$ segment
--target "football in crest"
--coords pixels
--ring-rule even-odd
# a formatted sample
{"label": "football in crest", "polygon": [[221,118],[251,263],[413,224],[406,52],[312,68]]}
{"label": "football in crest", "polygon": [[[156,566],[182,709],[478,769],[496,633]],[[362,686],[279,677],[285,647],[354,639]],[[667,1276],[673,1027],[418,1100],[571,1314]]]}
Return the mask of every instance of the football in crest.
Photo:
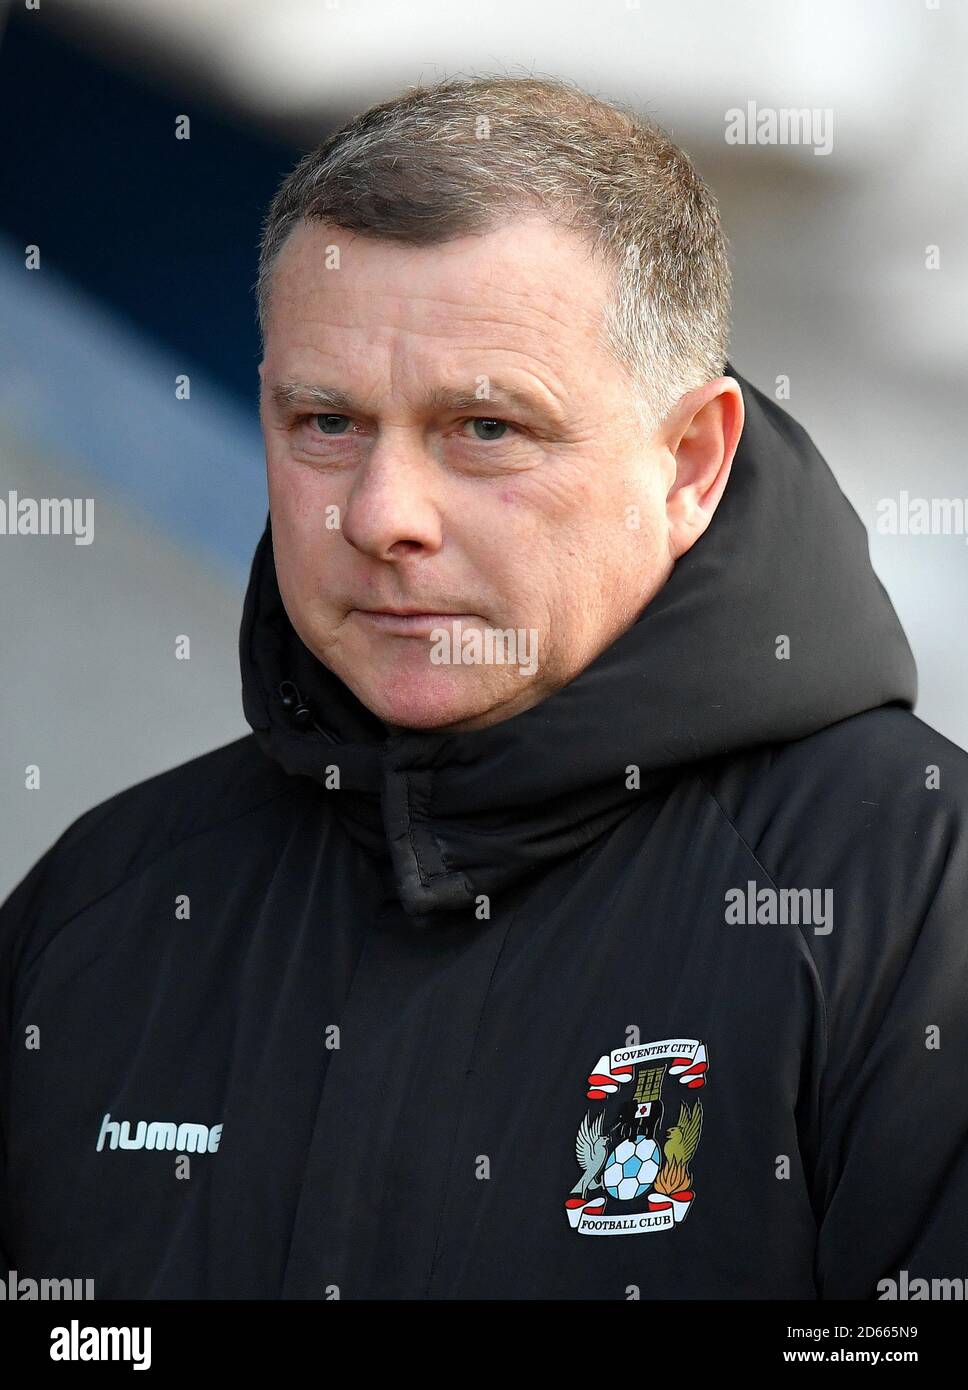
{"label": "football in crest", "polygon": [[655,1139],[640,1134],[633,1139],[624,1139],[614,1148],[606,1161],[602,1179],[605,1190],[611,1197],[624,1201],[634,1200],[647,1192],[658,1174],[662,1161],[662,1155]]}

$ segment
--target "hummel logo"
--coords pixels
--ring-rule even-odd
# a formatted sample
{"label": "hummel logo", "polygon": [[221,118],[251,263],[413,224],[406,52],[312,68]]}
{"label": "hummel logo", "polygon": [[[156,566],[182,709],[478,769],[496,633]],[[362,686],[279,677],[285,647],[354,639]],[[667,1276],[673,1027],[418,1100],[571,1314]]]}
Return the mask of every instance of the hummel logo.
{"label": "hummel logo", "polygon": [[96,1148],[101,1152],[108,1137],[110,1149],[123,1149],[176,1150],[180,1152],[216,1152],[221,1138],[222,1124],[210,1127],[196,1123],[152,1122],[138,1121],[134,1138],[130,1137],[130,1121],[112,1121],[109,1112],[104,1115]]}

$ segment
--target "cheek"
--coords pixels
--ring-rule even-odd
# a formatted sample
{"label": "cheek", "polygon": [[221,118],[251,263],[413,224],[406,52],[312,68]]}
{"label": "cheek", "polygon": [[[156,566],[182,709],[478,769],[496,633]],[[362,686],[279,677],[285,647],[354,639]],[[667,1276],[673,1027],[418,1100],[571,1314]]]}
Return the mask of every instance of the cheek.
{"label": "cheek", "polygon": [[449,509],[452,525],[448,528],[454,551],[468,568],[484,578],[491,593],[500,596],[513,608],[528,594],[532,594],[542,586],[547,554],[554,549],[555,527],[532,506],[516,485],[504,485],[488,499],[477,496],[467,499]]}
{"label": "cheek", "polygon": [[553,551],[585,531],[602,506],[584,466],[576,467],[573,462],[559,461],[502,484],[496,495],[496,505],[491,512],[492,523],[520,537],[522,544],[535,546],[544,551]]}
{"label": "cheek", "polygon": [[537,618],[561,606],[563,595],[573,596],[600,568],[601,537],[596,522],[597,503],[592,490],[570,468],[557,477],[545,474],[504,482],[493,496],[493,505],[482,507],[479,502],[465,513],[474,520],[466,536],[466,550],[491,578],[496,589],[509,597],[511,607],[518,611],[528,610]]}
{"label": "cheek", "polygon": [[601,485],[594,477],[595,459],[568,457],[555,458],[502,488],[502,499],[508,507],[530,514],[537,526],[547,530],[568,530],[583,523],[601,507],[599,492]]}
{"label": "cheek", "polygon": [[283,534],[294,553],[318,553],[321,563],[326,563],[334,536],[338,536],[345,510],[345,485],[331,475],[324,475],[286,459],[269,461],[267,468],[267,488],[274,535]]}
{"label": "cheek", "polygon": [[323,505],[324,500],[321,496],[320,476],[305,467],[296,466],[290,458],[280,450],[275,456],[269,455],[267,469],[267,481],[270,504],[274,514],[291,518],[311,518],[315,504]]}
{"label": "cheek", "polygon": [[274,534],[277,526],[283,526],[288,530],[300,510],[299,501],[299,480],[280,447],[273,449],[270,445],[267,449],[267,487]]}
{"label": "cheek", "polygon": [[326,529],[326,507],[302,496],[300,491],[283,483],[277,490],[269,489],[273,544],[276,572],[284,602],[292,617],[292,608],[305,615],[317,614],[327,606],[325,596],[332,590],[338,567],[339,530]]}

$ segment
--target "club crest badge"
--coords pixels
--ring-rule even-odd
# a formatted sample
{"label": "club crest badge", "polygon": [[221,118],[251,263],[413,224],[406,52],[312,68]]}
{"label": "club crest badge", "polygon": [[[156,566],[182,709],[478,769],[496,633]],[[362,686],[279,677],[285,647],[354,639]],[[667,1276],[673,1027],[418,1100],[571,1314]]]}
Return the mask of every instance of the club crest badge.
{"label": "club crest badge", "polygon": [[708,1069],[707,1049],[700,1040],[673,1038],[616,1050],[601,1057],[587,1079],[587,1099],[603,1103],[594,1112],[587,1110],[578,1131],[574,1150],[581,1175],[565,1201],[565,1213],[572,1228],[584,1235],[630,1235],[671,1229],[684,1220],[696,1198],[690,1166],[700,1141],[703,1113],[698,1098],[690,1103],[686,1095],[705,1086]]}

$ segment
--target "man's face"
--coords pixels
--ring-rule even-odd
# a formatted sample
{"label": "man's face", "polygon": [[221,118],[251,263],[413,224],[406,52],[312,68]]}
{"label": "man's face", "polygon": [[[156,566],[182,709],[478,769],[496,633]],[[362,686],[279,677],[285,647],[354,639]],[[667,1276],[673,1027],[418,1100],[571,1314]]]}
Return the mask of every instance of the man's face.
{"label": "man's face", "polygon": [[[577,238],[537,218],[437,246],[414,248],[316,223],[300,223],[281,250],[272,279],[260,402],[277,576],[286,610],[303,643],[383,721],[393,727],[469,729],[486,726],[532,705],[574,677],[627,627],[669,575],[674,561],[666,504],[676,461],[662,444],[644,437],[636,419],[629,379],[595,340],[610,280]],[[315,399],[290,387],[316,387],[341,395]]]}

